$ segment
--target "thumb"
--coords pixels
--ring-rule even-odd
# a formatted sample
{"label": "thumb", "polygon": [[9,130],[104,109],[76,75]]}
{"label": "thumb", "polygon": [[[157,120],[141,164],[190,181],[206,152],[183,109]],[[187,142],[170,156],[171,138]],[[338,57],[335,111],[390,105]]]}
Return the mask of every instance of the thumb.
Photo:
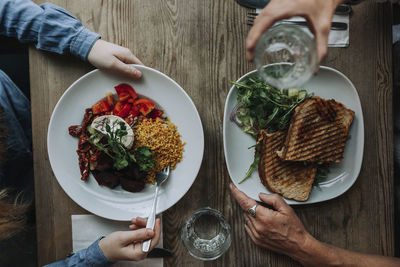
{"label": "thumb", "polygon": [[289,205],[277,194],[270,194],[260,193],[259,196],[260,200],[266,204],[272,206],[276,211],[281,212],[286,212],[290,210],[291,209]]}
{"label": "thumb", "polygon": [[128,65],[124,63],[120,60],[116,58],[114,63],[112,66],[114,72],[121,73],[127,76],[135,78],[139,78],[143,75],[142,74],[139,70],[132,66]]}
{"label": "thumb", "polygon": [[125,231],[121,232],[121,234],[119,238],[122,244],[126,245],[137,241],[141,241],[149,239],[153,237],[154,235],[154,231],[151,229],[145,228],[143,228],[138,230],[132,231]]}

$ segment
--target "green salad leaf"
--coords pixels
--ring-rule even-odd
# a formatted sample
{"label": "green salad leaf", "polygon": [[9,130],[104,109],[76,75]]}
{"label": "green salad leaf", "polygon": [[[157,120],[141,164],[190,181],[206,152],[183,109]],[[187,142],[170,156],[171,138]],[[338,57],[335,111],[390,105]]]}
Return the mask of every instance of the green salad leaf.
{"label": "green salad leaf", "polygon": [[237,97],[237,103],[241,106],[237,108],[231,116],[237,124],[241,127],[243,131],[257,137],[258,132],[261,130],[267,129],[269,133],[288,128],[291,116],[296,106],[306,99],[311,97],[313,94],[301,93],[305,90],[293,89],[289,89],[291,94],[283,92],[265,83],[261,78],[254,76],[250,76],[241,81],[232,83],[238,88]]}

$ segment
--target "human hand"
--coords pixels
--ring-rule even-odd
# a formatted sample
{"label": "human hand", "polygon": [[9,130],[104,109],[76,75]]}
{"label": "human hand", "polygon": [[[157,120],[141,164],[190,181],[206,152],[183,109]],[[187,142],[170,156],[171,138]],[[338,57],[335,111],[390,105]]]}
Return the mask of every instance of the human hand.
{"label": "human hand", "polygon": [[270,209],[261,205],[257,205],[255,218],[249,215],[248,210],[256,204],[256,201],[250,198],[232,184],[230,186],[232,194],[241,207],[244,211],[245,223],[245,230],[256,245],[266,248],[279,253],[285,254],[299,260],[304,256],[304,249],[308,246],[308,242],[316,241],[306,230],[302,223],[296,215],[291,207],[277,194],[268,194],[260,193],[259,197],[265,204],[269,205],[274,209]]}
{"label": "human hand", "polygon": [[269,3],[255,19],[254,24],[249,33],[246,40],[246,59],[253,62],[254,56],[254,50],[258,41],[264,32],[277,21],[295,16],[301,16],[305,18],[309,24],[310,30],[314,33],[317,47],[319,62],[320,63],[327,53],[328,38],[330,30],[333,15],[336,8],[344,0],[271,0]]}
{"label": "human hand", "polygon": [[146,257],[148,253],[142,252],[142,241],[152,238],[150,249],[149,252],[156,246],[159,240],[161,231],[160,219],[157,219],[155,224],[154,231],[150,229],[145,228],[147,220],[139,217],[132,220],[132,224],[128,227],[132,230],[130,231],[122,231],[114,232],[99,241],[99,246],[103,253],[109,260],[114,261],[119,261],[123,260],[136,261],[142,260]]}
{"label": "human hand", "polygon": [[128,48],[126,48],[100,39],[96,41],[88,55],[88,60],[91,64],[99,69],[117,73],[120,73],[133,78],[140,78],[142,74],[139,70],[127,64],[139,64],[144,65]]}

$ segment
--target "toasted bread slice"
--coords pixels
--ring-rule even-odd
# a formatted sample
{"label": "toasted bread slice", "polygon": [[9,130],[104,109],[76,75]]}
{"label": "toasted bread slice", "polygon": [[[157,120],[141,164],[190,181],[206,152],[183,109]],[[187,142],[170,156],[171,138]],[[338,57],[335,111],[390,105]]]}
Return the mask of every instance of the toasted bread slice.
{"label": "toasted bread slice", "polygon": [[349,130],[354,118],[354,111],[347,108],[341,103],[334,100],[326,100],[318,97],[314,97],[305,101],[296,107],[294,114],[292,116],[290,125],[284,146],[277,153],[282,160],[293,161],[322,162],[341,162],[348,137]]}
{"label": "toasted bread slice", "polygon": [[285,197],[285,198],[292,199],[299,201],[306,201],[309,197],[316,174],[316,167],[311,164],[305,165],[301,162],[296,162],[282,161],[275,152],[281,148],[285,140],[286,134],[282,132],[276,132],[268,135],[266,131],[260,131],[259,136],[259,142],[262,142],[260,162],[259,161],[258,170],[261,182],[265,186],[271,191],[278,193]]}

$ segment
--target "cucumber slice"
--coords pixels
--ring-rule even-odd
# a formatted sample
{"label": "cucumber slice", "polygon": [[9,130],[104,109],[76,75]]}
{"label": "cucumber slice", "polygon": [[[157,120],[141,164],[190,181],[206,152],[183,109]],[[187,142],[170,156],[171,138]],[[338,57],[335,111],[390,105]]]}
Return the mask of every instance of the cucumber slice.
{"label": "cucumber slice", "polygon": [[91,134],[95,134],[96,132],[97,131],[90,126],[92,125],[88,125],[87,128],[88,132]]}
{"label": "cucumber slice", "polygon": [[298,97],[299,91],[299,90],[295,88],[291,88],[289,89],[288,90],[288,96],[289,98],[293,98]]}

